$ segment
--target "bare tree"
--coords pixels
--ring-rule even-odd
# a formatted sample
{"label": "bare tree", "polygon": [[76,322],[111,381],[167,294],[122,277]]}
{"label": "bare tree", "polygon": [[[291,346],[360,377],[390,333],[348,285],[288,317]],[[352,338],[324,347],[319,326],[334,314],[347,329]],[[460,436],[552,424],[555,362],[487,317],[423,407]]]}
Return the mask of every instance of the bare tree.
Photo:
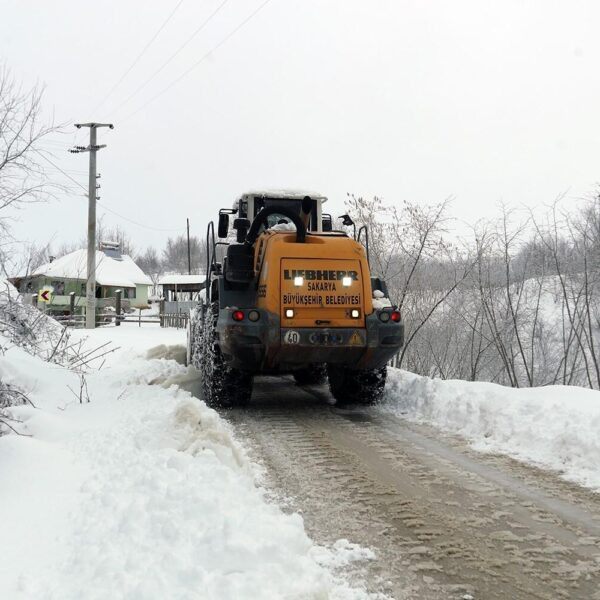
{"label": "bare tree", "polygon": [[42,151],[40,144],[43,138],[57,129],[54,125],[46,125],[41,122],[41,102],[44,90],[38,87],[25,91],[17,85],[7,68],[3,67],[0,71],[0,229],[7,233],[7,220],[6,211],[9,207],[18,208],[28,202],[46,200],[50,191],[47,178],[40,159]]}
{"label": "bare tree", "polygon": [[[163,267],[165,272],[188,273],[188,253],[187,240],[186,236],[181,235],[174,238],[169,238],[163,253]],[[191,267],[192,273],[200,273],[205,271],[206,251],[205,244],[193,235],[190,240]]]}
{"label": "bare tree", "polygon": [[8,258],[15,255],[13,244],[10,235],[10,221],[14,214],[14,210],[21,208],[28,203],[48,200],[59,187],[55,182],[49,180],[43,167],[44,151],[41,146],[42,140],[49,134],[59,129],[52,124],[48,125],[42,122],[41,109],[43,90],[40,86],[25,91],[15,81],[6,67],[0,67],[0,264],[0,270],[7,274]]}
{"label": "bare tree", "polygon": [[[135,260],[136,257],[136,250],[129,233],[118,225],[114,226],[109,226],[105,225],[102,218],[98,220],[96,236],[99,243],[102,242],[114,242],[119,244],[122,253],[128,255]],[[87,241],[83,240],[81,247],[86,247]]]}
{"label": "bare tree", "polygon": [[149,276],[153,283],[153,294],[156,294],[156,290],[161,276],[163,273],[163,264],[159,257],[158,253],[154,247],[148,247],[145,252],[137,257],[136,261],[139,267]]}

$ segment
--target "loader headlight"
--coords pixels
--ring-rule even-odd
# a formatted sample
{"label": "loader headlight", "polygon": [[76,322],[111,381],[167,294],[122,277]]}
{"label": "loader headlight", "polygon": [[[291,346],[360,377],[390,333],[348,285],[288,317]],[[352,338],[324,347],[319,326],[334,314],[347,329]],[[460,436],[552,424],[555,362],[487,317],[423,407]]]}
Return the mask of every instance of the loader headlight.
{"label": "loader headlight", "polygon": [[356,309],[352,309],[351,312],[351,317],[356,319],[360,318],[360,310]]}
{"label": "loader headlight", "polygon": [[296,276],[294,279],[294,285],[299,287],[303,285],[304,281],[303,277],[301,276]]}
{"label": "loader headlight", "polygon": [[352,284],[352,278],[348,276],[344,276],[342,279],[342,285],[345,287],[350,287]]}
{"label": "loader headlight", "polygon": [[294,316],[294,310],[292,309],[286,309],[285,314],[286,318],[293,318]]}

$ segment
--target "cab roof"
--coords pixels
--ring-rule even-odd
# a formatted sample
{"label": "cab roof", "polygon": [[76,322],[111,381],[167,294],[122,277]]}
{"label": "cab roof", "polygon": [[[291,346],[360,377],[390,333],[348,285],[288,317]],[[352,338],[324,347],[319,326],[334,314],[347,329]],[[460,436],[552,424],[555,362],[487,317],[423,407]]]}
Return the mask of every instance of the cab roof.
{"label": "cab roof", "polygon": [[282,200],[301,200],[308,196],[312,199],[318,199],[324,202],[327,200],[326,196],[316,191],[304,190],[282,189],[265,189],[261,190],[251,190],[242,194],[239,199],[250,197],[255,198],[268,198]]}

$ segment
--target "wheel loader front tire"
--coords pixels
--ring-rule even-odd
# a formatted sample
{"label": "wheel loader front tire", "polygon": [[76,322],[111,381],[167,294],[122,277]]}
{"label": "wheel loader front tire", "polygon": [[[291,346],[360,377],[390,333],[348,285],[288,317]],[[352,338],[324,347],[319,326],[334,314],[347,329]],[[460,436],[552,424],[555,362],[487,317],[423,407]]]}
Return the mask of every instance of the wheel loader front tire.
{"label": "wheel loader front tire", "polygon": [[386,366],[379,369],[361,370],[352,370],[347,368],[329,364],[327,370],[331,394],[339,405],[359,404],[360,405],[370,405],[375,403],[380,400],[384,392],[387,373]]}
{"label": "wheel loader front tire", "polygon": [[201,375],[204,399],[209,406],[214,407],[232,408],[246,405],[249,401],[252,393],[253,381],[253,374],[230,367],[224,359],[217,341],[216,326],[219,310],[218,303],[213,303],[211,307],[206,307],[203,322],[201,350],[198,361]]}

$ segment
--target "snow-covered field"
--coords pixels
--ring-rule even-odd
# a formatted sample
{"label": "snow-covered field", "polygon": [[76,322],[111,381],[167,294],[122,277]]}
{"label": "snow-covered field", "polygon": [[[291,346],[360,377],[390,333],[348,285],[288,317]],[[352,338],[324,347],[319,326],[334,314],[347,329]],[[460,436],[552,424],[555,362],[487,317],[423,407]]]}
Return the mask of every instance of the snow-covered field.
{"label": "snow-covered field", "polygon": [[600,490],[600,392],[572,386],[554,386],[515,389],[489,383],[433,379],[390,368],[384,400],[379,409],[413,420],[428,423],[449,432],[463,436],[479,451],[503,453],[525,462],[557,471],[565,478],[592,489]]}
{"label": "snow-covered field", "polygon": [[0,380],[26,390],[35,405],[10,408],[19,430],[30,437],[11,435],[0,436],[0,538],[3,550],[0,562],[0,598],[55,599],[250,599],[287,598],[291,599],[370,598],[362,588],[348,584],[342,570],[350,562],[372,559],[373,553],[342,540],[330,548],[316,547],[305,533],[301,516],[286,513],[270,502],[256,481],[256,469],[234,438],[229,426],[212,410],[179,386],[193,384],[197,374],[171,359],[180,356],[185,331],[126,325],[96,330],[87,342],[92,347],[110,341],[122,348],[109,355],[105,367],[86,376],[90,402],[79,403],[67,386],[80,393],[79,375],[13,347],[0,356]]}

